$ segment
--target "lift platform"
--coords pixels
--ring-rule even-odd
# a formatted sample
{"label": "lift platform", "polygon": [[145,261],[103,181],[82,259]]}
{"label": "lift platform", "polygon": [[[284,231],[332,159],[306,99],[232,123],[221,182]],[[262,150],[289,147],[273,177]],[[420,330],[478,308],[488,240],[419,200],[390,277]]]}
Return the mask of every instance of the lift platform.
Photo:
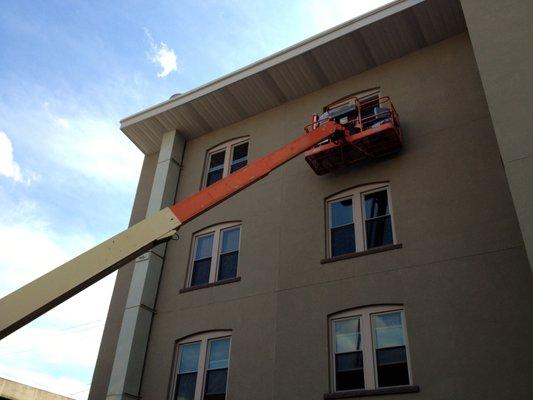
{"label": "lift platform", "polygon": [[399,117],[393,105],[388,96],[379,97],[376,93],[362,97],[358,97],[353,94],[340,99],[324,107],[324,112],[320,117],[314,113],[312,123],[305,128],[308,134],[329,121],[334,121],[346,128],[341,135],[333,136],[321,142],[305,153],[305,159],[317,175],[321,175],[331,172],[345,166],[359,163],[363,161],[383,157],[398,152],[402,146],[402,136],[399,121]]}

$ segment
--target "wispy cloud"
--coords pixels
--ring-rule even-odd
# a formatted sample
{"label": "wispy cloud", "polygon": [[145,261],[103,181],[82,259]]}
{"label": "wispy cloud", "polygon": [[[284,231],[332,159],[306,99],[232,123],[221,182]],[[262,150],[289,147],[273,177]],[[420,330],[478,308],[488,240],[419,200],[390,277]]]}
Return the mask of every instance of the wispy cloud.
{"label": "wispy cloud", "polygon": [[148,57],[152,63],[159,65],[163,70],[156,75],[160,78],[164,78],[174,71],[178,71],[177,57],[173,49],[169,48],[167,44],[163,42],[157,43],[155,41],[147,28],[144,28],[144,31],[149,41],[150,47],[150,52],[148,53]]}
{"label": "wispy cloud", "polygon": [[14,155],[12,142],[6,133],[0,130],[0,175],[10,178],[16,182],[23,183],[28,185],[38,177],[35,174],[30,172],[22,172],[20,165],[14,160]]}

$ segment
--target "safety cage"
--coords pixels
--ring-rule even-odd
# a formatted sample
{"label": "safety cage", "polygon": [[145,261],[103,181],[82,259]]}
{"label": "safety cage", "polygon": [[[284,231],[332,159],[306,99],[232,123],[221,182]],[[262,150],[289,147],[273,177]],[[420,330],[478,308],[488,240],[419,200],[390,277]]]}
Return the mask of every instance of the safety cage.
{"label": "safety cage", "polygon": [[313,114],[312,123],[305,128],[308,133],[329,121],[334,121],[346,127],[345,133],[327,139],[305,152],[305,159],[317,175],[322,175],[337,169],[343,166],[355,164],[365,160],[374,159],[392,154],[400,150],[402,146],[402,136],[399,121],[399,117],[389,97],[385,96],[380,97],[375,93],[359,97],[352,95],[346,96],[324,107],[322,115]]}

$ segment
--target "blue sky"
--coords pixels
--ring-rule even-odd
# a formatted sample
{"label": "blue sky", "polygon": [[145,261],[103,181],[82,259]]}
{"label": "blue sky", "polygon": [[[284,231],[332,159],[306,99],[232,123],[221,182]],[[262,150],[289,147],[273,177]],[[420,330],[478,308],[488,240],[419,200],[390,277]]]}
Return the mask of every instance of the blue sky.
{"label": "blue sky", "polygon": [[[119,130],[120,119],[166,99],[173,94],[189,90],[383,4],[387,0],[231,1],[41,1],[3,0],[0,12],[0,245],[0,297],[123,229],[127,226],[143,156]],[[87,396],[114,280],[112,275],[0,342],[0,376],[81,399]]]}

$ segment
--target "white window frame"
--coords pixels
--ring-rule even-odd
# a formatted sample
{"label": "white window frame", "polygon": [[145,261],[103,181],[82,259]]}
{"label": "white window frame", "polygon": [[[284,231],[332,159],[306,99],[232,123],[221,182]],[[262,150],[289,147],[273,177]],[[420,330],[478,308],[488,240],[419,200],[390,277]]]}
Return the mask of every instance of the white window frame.
{"label": "white window frame", "polygon": [[[207,153],[204,168],[204,172],[202,180],[202,188],[206,188],[207,179],[209,171],[209,167],[211,159],[211,156],[223,150],[225,151],[222,178],[226,177],[230,173],[231,161],[233,157],[233,151],[235,147],[239,145],[248,142],[249,145],[249,136],[245,136],[225,142],[211,149]],[[248,155],[250,148],[248,144]]]}
{"label": "white window frame", "polygon": [[242,223],[238,221],[236,222],[229,222],[211,226],[195,233],[192,238],[191,254],[189,264],[189,270],[186,287],[192,287],[192,281],[195,256],[198,242],[198,238],[211,234],[213,234],[213,240],[210,271],[208,283],[212,283],[217,282],[220,258],[222,241],[221,240],[223,231],[233,228],[240,227],[238,248],[239,254],[239,258],[237,261],[237,271],[238,271],[240,255],[240,250],[242,234]]}
{"label": "white window frame", "polygon": [[[405,318],[404,307],[400,305],[393,305],[389,306],[383,305],[353,309],[333,314],[329,318],[329,335],[330,341],[329,346],[330,374],[331,392],[336,393],[349,392],[355,390],[371,390],[380,388],[378,382],[375,342],[372,324],[372,316],[378,314],[385,314],[395,312],[401,313],[403,331],[406,353],[409,382],[405,386],[414,384],[411,369],[411,362],[408,338]],[[340,320],[347,319],[356,317],[360,318],[361,347],[363,355],[363,369],[365,389],[336,390],[335,343],[335,330],[334,322]]]}
{"label": "white window frame", "polygon": [[352,199],[352,209],[353,221],[355,232],[355,253],[368,250],[367,246],[364,201],[364,196],[378,191],[387,190],[388,207],[391,220],[391,225],[393,240],[391,246],[397,243],[390,185],[388,182],[373,184],[355,187],[329,197],[326,200],[326,219],[327,223],[326,230],[327,256],[332,257],[331,229],[332,217],[330,209],[330,204],[336,202],[349,199]]}
{"label": "white window frame", "polygon": [[218,331],[213,331],[194,335],[187,338],[176,343],[174,354],[174,360],[172,369],[170,399],[174,399],[176,388],[177,390],[177,378],[181,353],[180,346],[197,342],[200,342],[199,358],[198,363],[197,376],[194,400],[199,400],[203,399],[204,393],[204,387],[207,371],[207,357],[209,348],[209,344],[211,340],[221,339],[226,338],[230,338],[230,346],[228,360],[228,371],[226,385],[226,398],[228,391],[229,373],[231,362],[231,349],[232,343],[230,330],[222,330]]}

